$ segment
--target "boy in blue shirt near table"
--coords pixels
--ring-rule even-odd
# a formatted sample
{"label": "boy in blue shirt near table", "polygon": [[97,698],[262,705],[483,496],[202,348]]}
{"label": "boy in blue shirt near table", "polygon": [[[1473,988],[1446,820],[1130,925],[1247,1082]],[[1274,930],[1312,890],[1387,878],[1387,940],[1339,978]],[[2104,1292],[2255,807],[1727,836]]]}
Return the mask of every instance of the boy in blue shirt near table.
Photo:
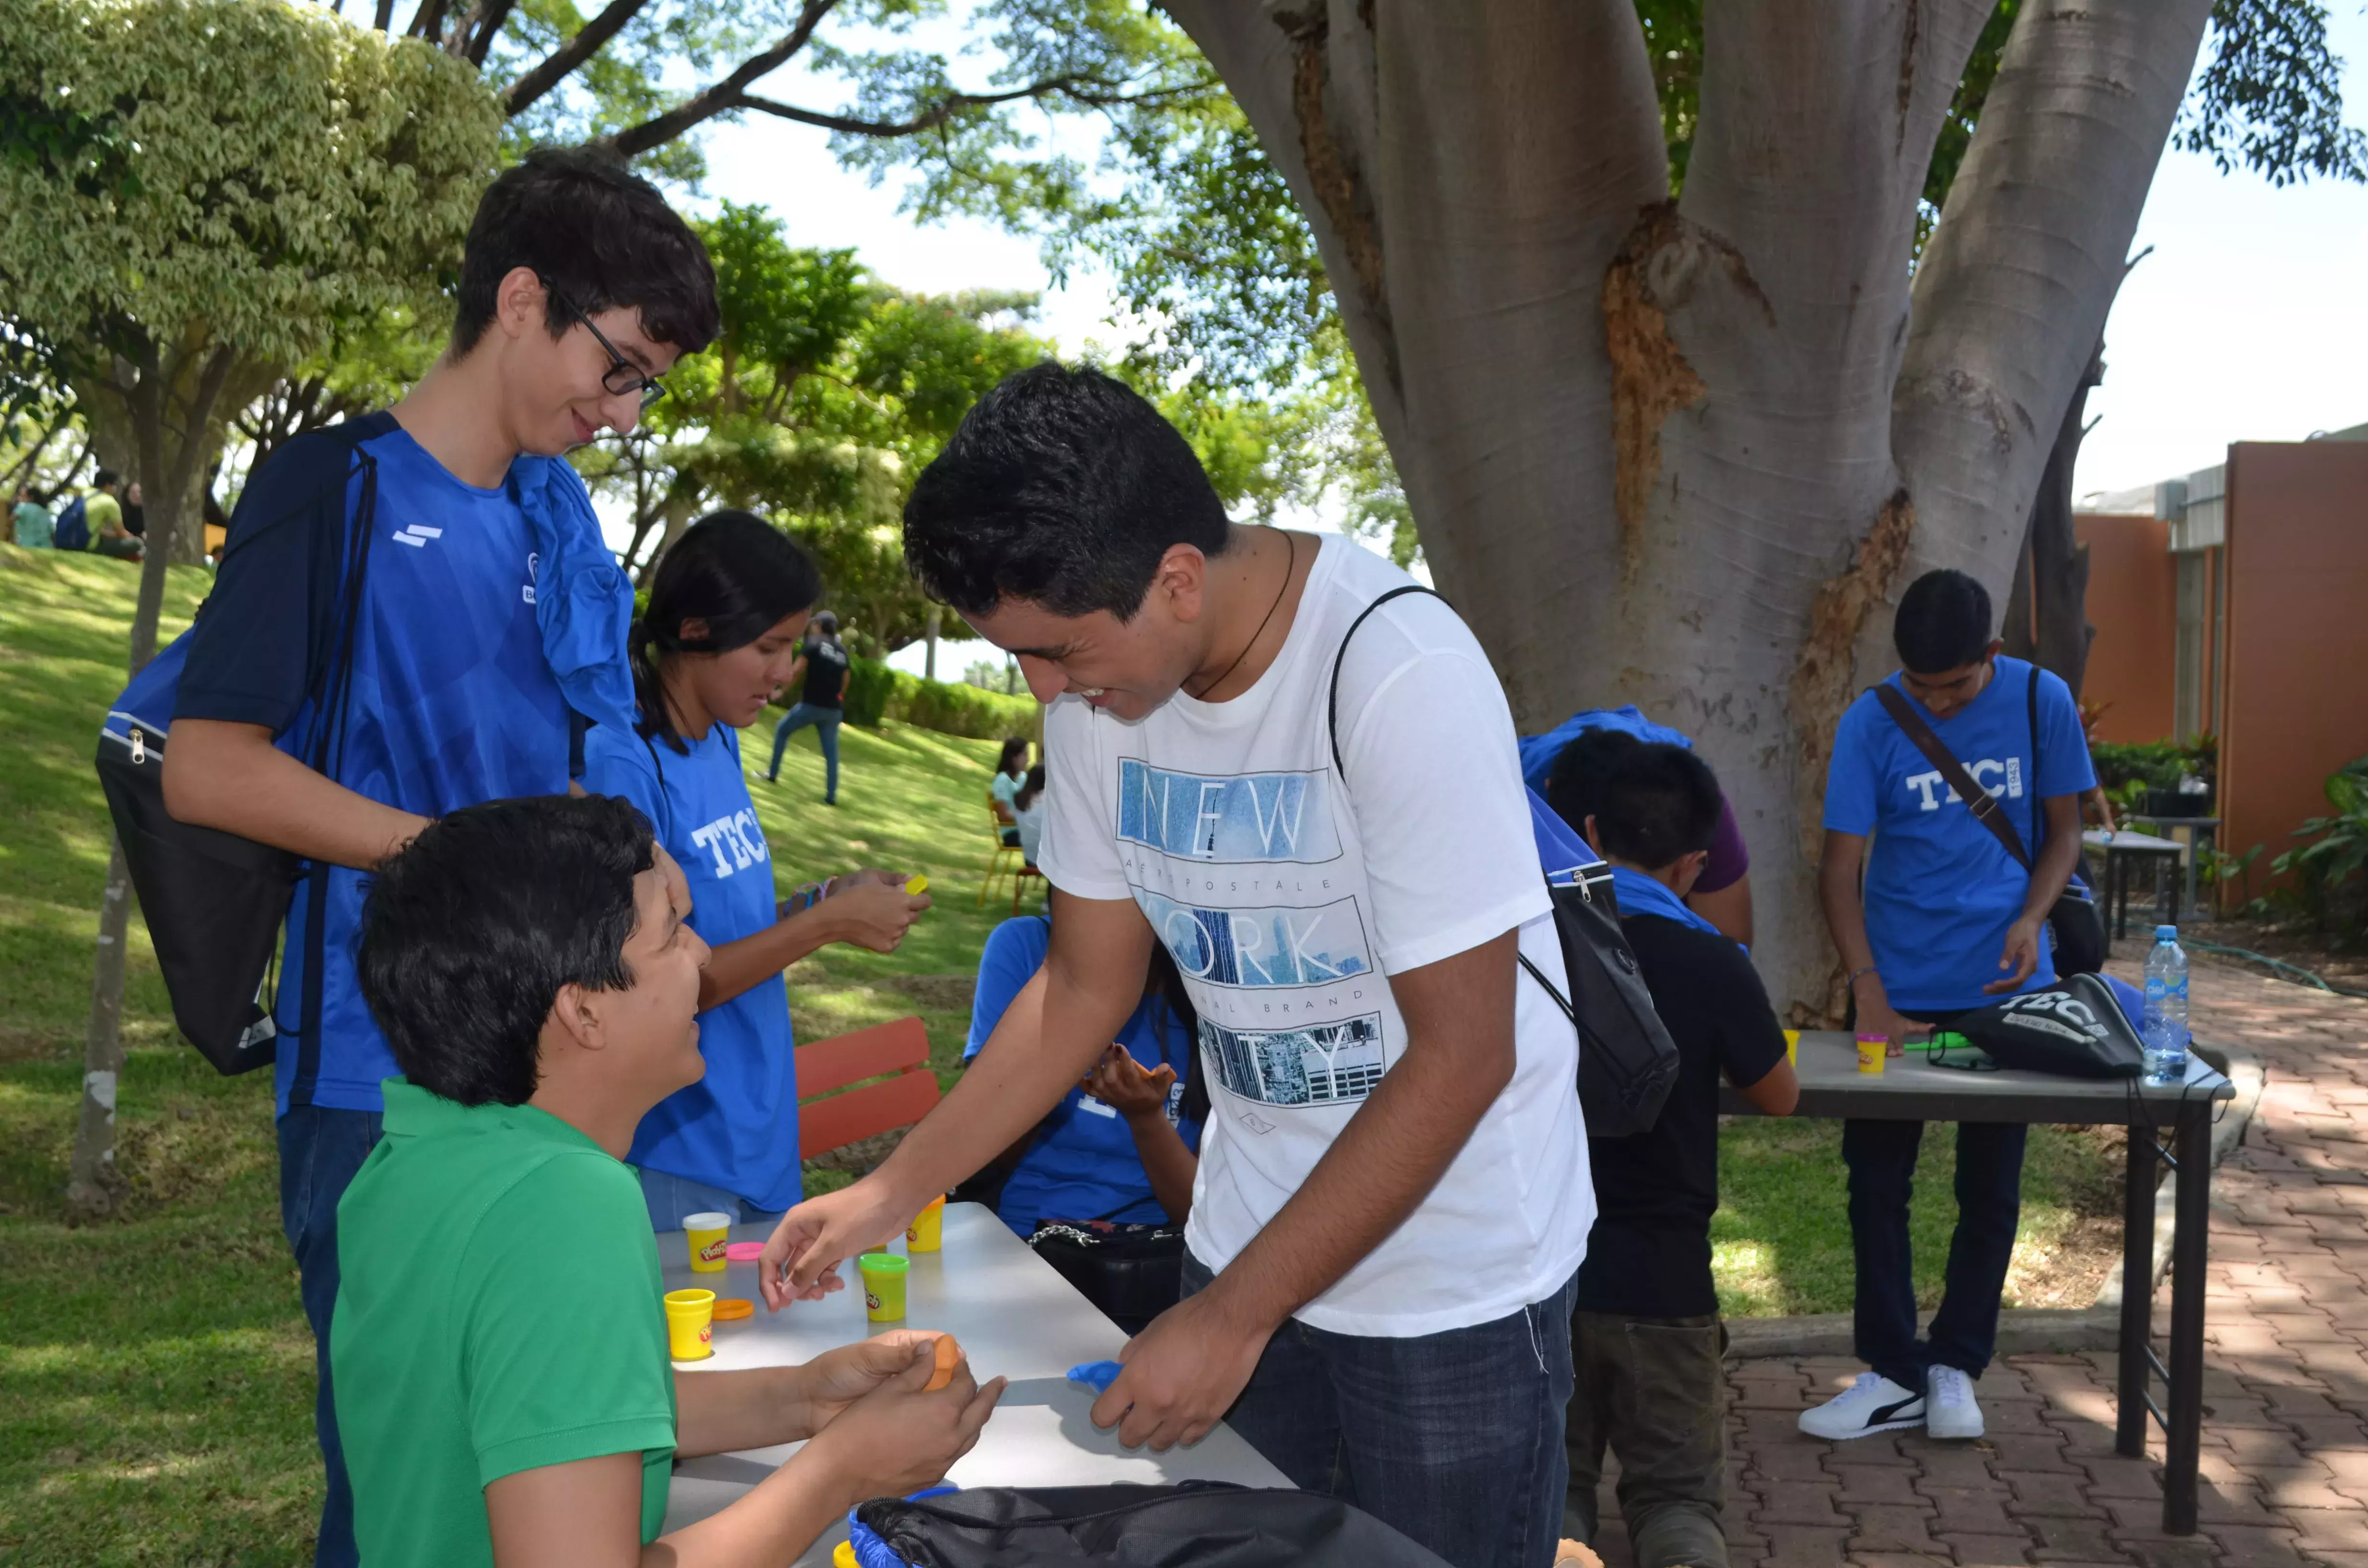
{"label": "boy in blue shirt near table", "polygon": [[[326,1349],[338,1280],[336,1206],[381,1131],[381,1084],[397,1067],[355,981],[353,949],[367,874],[438,816],[486,800],[567,791],[584,722],[630,728],[633,703],[623,648],[633,598],[565,452],[608,428],[630,432],[678,356],[703,348],[719,329],[713,270],[700,244],[654,187],[611,159],[581,151],[540,151],[504,173],[482,199],[464,247],[453,333],[443,357],[393,408],[290,439],[251,478],[240,498],[215,585],[189,635],[162,782],[174,816],[293,852],[308,863],[290,906],[279,1000],[277,1083],[283,1224],[301,1274],[302,1302],[321,1351],[316,1423],[328,1480],[316,1561],[342,1568],[357,1560]],[[336,715],[324,772],[308,766],[324,715]]]}
{"label": "boy in blue shirt near table", "polygon": [[[2096,783],[2077,706],[2061,678],[2001,653],[1987,591],[1965,574],[1942,569],[1920,576],[1901,597],[1894,635],[1904,669],[1889,679],[2021,837],[2034,861],[2027,872],[1870,690],[1845,713],[1837,733],[1825,803],[1821,903],[1849,975],[1858,1031],[1887,1037],[1895,1058],[1906,1039],[2005,995],[2055,983],[2045,921],[2078,861],[2080,797]],[[1843,1141],[1856,1267],[1856,1353],[1872,1367],[1845,1393],[1799,1418],[1804,1433],[1834,1440],[1921,1425],[1935,1437],[1975,1438],[1985,1428],[1972,1386],[1990,1359],[2017,1222],[2025,1126],[1960,1124],[1954,1187],[1959,1209],[1941,1306],[1926,1340],[1918,1341],[1907,1206],[1923,1123],[1848,1120]]]}

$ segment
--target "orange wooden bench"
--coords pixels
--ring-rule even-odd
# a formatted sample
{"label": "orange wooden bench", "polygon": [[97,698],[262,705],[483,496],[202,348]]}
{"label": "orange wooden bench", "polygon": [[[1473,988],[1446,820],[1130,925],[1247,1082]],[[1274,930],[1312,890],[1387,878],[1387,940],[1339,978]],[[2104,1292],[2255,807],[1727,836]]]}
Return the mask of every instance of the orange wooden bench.
{"label": "orange wooden bench", "polygon": [[921,1018],[912,1016],[844,1035],[796,1046],[795,1058],[799,1093],[799,1154],[807,1160],[871,1136],[917,1122],[941,1097],[937,1080],[927,1065],[929,1045]]}

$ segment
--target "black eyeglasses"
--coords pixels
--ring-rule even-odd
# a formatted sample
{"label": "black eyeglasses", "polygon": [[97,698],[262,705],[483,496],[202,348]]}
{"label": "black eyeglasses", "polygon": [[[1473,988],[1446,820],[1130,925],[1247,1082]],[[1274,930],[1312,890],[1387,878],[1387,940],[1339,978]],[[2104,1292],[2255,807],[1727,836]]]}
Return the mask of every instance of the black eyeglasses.
{"label": "black eyeglasses", "polygon": [[638,395],[642,411],[646,411],[667,393],[665,385],[625,358],[577,306],[546,279],[545,286],[552,300],[588,332],[610,359],[610,368],[602,377],[603,389],[614,395]]}

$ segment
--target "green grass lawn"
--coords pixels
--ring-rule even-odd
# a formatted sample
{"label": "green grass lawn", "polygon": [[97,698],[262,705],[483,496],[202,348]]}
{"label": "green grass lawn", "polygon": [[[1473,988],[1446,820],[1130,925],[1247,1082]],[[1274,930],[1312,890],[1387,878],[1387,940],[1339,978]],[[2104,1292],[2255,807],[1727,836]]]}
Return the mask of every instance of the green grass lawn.
{"label": "green grass lawn", "polygon": [[[309,1562],[319,1483],[310,1426],[313,1351],[279,1226],[269,1074],[221,1079],[176,1039],[142,929],[134,922],[124,1028],[131,1052],[119,1099],[120,1155],[128,1199],[115,1221],[72,1229],[62,1213],[108,834],[90,757],[106,703],[120,687],[136,572],[115,562],[0,547],[0,1568],[15,1564],[296,1564]],[[976,907],[985,851],[983,797],[995,745],[895,726],[842,730],[841,806],[825,809],[814,733],[794,739],[779,786],[751,785],[783,886],[865,864],[928,873],[938,903],[895,956],[829,949],[790,971],[791,1009],[801,1039],[816,1039],[910,1013],[926,1019],[940,1078],[950,1078],[969,1018],[969,981],[986,933],[1009,906]],[[1850,1258],[1835,1124],[1736,1122],[1723,1141],[1724,1206],[1714,1227],[1722,1304],[1736,1315],[1845,1310],[1850,1301]],[[2035,1131],[2016,1282],[2039,1290],[2114,1202],[2111,1150],[2080,1135]],[[1927,1142],[1915,1219],[1922,1292],[1935,1296],[1949,1219],[1950,1138]],[[166,636],[185,626],[206,583],[194,569],[176,573],[166,605]],[[746,737],[752,765],[770,747],[761,728]],[[837,1185],[844,1174],[814,1172],[813,1187]]]}

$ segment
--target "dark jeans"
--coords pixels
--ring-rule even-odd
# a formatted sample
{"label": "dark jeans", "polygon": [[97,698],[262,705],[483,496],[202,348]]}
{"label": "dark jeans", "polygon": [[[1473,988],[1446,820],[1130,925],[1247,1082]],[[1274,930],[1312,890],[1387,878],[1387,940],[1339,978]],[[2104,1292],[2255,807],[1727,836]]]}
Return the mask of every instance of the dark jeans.
{"label": "dark jeans", "polygon": [[1573,1539],[1597,1545],[1598,1494],[1606,1446],[1618,1457],[1622,1471],[1616,1491],[1637,1568],[1726,1568],[1728,1557],[1719,1513],[1724,1502],[1725,1391],[1722,1365],[1724,1332],[1717,1316],[1651,1319],[1576,1311],[1571,1323],[1576,1392],[1569,1404],[1565,1431],[1569,1475],[1563,1528]]}
{"label": "dark jeans", "polygon": [[[1548,1568],[1559,1536],[1565,1476],[1562,1423],[1573,1387],[1568,1325],[1576,1275],[1548,1298],[1491,1323],[1414,1338],[1369,1337],[1327,1332],[1291,1320],[1274,1335],[1226,1421],[1296,1485],[1353,1504],[1461,1568]],[[1183,1295],[1206,1288],[1213,1274],[1188,1252],[1183,1260]]]}
{"label": "dark jeans", "polygon": [[767,778],[777,778],[780,761],[790,736],[809,723],[816,727],[820,749],[825,764],[825,800],[835,801],[838,780],[838,730],[843,718],[843,709],[814,706],[802,702],[791,708],[777,724]]}
{"label": "dark jeans", "polygon": [[318,1381],[315,1422],[327,1482],[315,1558],[318,1568],[351,1568],[359,1562],[353,1529],[353,1501],[335,1416],[329,1349],[331,1318],[340,1280],[336,1232],[337,1202],[380,1136],[381,1113],[292,1106],[278,1123],[283,1228],[299,1268],[302,1306],[315,1337]]}
{"label": "dark jeans", "polygon": [[1946,1266],[1943,1299],[1925,1343],[1918,1343],[1909,1227],[1909,1199],[1924,1124],[1918,1121],[1846,1120],[1841,1149],[1849,1175],[1849,1213],[1855,1255],[1854,1337],[1857,1356],[1881,1375],[1919,1393],[1932,1364],[1951,1366],[1978,1379],[1993,1356],[2003,1287],[2019,1221],[2021,1176],[2028,1129],[2021,1124],[1958,1123],[1954,1189],[1959,1210]]}

